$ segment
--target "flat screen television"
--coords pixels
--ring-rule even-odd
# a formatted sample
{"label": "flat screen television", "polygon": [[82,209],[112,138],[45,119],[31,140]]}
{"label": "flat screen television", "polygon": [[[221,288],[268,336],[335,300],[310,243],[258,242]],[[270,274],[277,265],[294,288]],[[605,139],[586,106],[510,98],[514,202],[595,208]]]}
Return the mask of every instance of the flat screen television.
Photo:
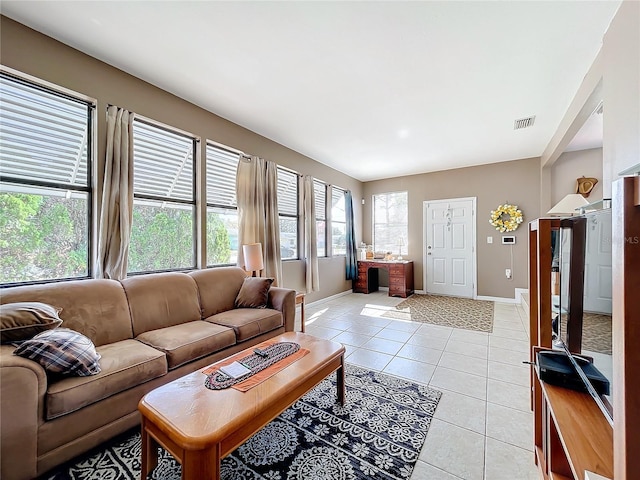
{"label": "flat screen television", "polygon": [[[586,389],[593,397],[611,424],[613,420],[612,398],[613,392],[612,329],[612,222],[611,209],[604,209],[585,214],[581,216],[562,219],[554,248],[558,248],[557,262],[560,279],[559,295],[555,303],[558,311],[558,318],[554,325],[554,331],[557,337],[556,347],[564,349],[571,359],[574,367],[584,382]],[[599,395],[573,357],[574,354],[593,359],[593,364],[610,381],[609,395]]]}

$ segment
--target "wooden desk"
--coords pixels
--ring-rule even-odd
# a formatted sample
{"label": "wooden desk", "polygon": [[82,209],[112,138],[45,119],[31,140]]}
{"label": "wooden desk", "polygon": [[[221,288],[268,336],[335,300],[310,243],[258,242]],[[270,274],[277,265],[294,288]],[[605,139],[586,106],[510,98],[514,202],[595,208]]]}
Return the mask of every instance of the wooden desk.
{"label": "wooden desk", "polygon": [[357,262],[358,268],[358,276],[353,286],[354,293],[363,293],[367,294],[378,290],[378,269],[382,268],[389,272],[389,296],[399,296],[405,298],[414,293],[413,269],[413,261],[389,261],[367,260],[362,260]]}

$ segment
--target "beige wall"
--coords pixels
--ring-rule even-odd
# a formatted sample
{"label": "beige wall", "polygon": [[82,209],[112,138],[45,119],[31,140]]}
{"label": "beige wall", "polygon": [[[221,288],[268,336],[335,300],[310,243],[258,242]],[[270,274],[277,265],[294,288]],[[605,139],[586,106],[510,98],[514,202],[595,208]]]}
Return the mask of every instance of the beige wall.
{"label": "beige wall", "polygon": [[[88,96],[97,100],[98,142],[97,179],[101,183],[105,151],[105,129],[106,105],[114,104],[149,118],[175,127],[201,137],[201,154],[204,159],[205,140],[209,139],[276,162],[280,165],[291,168],[302,174],[309,174],[323,181],[351,190],[355,199],[362,198],[362,183],[354,179],[194,105],[178,97],[11,20],[0,16],[0,58],[3,65]],[[311,301],[351,289],[351,283],[344,280],[345,257],[319,259],[321,291],[308,296]],[[285,261],[283,267],[284,285],[299,290],[304,290],[304,264],[300,261]],[[356,237],[360,241],[361,204],[354,202]]]}
{"label": "beige wall", "polygon": [[[520,160],[375,181],[364,183],[363,239],[367,244],[372,242],[371,207],[373,194],[397,191],[408,191],[409,212],[408,241],[405,258],[414,260],[414,277],[416,290],[423,290],[423,264],[422,253],[423,231],[423,201],[430,200],[469,197],[477,197],[477,265],[478,295],[508,298],[514,298],[515,288],[527,288],[528,280],[528,222],[539,217],[540,158]],[[513,233],[515,237],[513,276],[511,280],[506,279],[504,271],[510,267],[510,248],[501,244],[501,235],[489,223],[489,212],[505,202],[518,205],[524,213],[524,223]],[[493,244],[487,244],[487,236],[493,236]]]}
{"label": "beige wall", "polygon": [[602,148],[584,150],[563,153],[553,165],[551,169],[551,206],[555,205],[568,194],[576,193],[577,178],[584,176],[589,177],[597,178],[598,182],[591,192],[586,201],[593,203],[603,198],[603,153]]}

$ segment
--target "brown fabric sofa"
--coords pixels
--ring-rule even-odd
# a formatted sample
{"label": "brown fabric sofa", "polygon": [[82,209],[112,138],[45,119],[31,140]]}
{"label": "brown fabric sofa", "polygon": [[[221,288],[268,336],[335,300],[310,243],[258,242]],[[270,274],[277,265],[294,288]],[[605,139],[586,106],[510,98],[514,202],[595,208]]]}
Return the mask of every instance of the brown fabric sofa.
{"label": "brown fabric sofa", "polygon": [[137,405],[142,396],[154,388],[283,332],[293,330],[295,314],[295,291],[274,286],[269,290],[268,305],[263,309],[234,308],[234,301],[245,279],[245,271],[236,267],[224,267],[184,273],[162,273],[131,277],[120,282],[112,280],[84,280],[10,288],[0,291],[0,304],[33,301],[46,303],[61,308],[62,327],[73,329],[91,338],[100,356],[101,374],[85,377],[49,377],[38,363],[12,354],[14,346],[0,345],[0,477],[6,480],[31,479],[123,432],[139,423]]}

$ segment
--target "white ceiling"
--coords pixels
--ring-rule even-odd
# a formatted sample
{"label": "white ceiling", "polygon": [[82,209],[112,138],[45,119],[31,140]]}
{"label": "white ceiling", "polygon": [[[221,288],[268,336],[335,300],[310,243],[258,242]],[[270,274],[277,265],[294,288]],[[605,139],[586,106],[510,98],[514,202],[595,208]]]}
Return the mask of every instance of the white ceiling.
{"label": "white ceiling", "polygon": [[[363,181],[538,156],[542,154],[600,48],[603,36],[621,1],[381,2],[99,2],[53,1],[37,2],[3,1],[1,13],[305,155]],[[513,131],[513,120],[536,114],[534,127]]]}

